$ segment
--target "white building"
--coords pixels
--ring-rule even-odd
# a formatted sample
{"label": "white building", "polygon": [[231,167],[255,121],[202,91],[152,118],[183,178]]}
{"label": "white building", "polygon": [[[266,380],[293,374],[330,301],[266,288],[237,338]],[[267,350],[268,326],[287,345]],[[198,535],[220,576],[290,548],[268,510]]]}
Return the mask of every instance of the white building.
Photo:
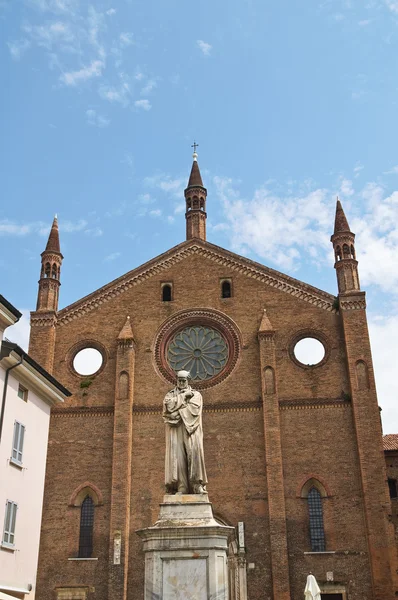
{"label": "white building", "polygon": [[23,599],[34,600],[40,533],[50,413],[51,406],[64,401],[70,393],[16,344],[3,339],[4,330],[19,320],[21,313],[0,294],[0,600]]}

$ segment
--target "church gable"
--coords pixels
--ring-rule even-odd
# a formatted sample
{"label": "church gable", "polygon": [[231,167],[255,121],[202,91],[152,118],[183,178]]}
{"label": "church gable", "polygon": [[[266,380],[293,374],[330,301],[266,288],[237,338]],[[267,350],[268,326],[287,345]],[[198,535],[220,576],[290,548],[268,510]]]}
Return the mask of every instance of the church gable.
{"label": "church gable", "polygon": [[141,284],[151,278],[164,273],[166,278],[167,270],[190,257],[194,256],[209,260],[215,264],[224,266],[231,272],[239,273],[256,280],[270,287],[295,297],[327,311],[335,312],[335,297],[321,290],[236,254],[204,241],[196,239],[183,243],[126,274],[73,304],[59,311],[57,325],[60,326],[84,315],[124,293],[133,287]]}

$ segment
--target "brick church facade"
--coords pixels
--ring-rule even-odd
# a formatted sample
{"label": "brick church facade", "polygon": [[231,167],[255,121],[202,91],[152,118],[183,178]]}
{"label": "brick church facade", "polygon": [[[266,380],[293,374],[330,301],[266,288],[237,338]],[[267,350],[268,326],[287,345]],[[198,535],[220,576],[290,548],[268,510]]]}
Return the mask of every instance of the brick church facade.
{"label": "brick church facade", "polygon": [[[43,254],[37,308],[31,315],[30,355],[74,393],[62,407],[52,409],[36,600],[141,600],[144,596],[144,560],[141,541],[135,531],[155,523],[164,491],[164,428],[161,405],[166,392],[173,386],[173,371],[187,364],[193,372],[192,386],[201,391],[204,401],[203,427],[209,498],[218,521],[236,528],[236,537],[230,541],[230,600],[302,600],[307,573],[315,574],[326,600],[390,600],[398,594],[396,580],[396,553],[378,407],[366,315],[365,293],[360,289],[354,237],[339,201],[332,238],[338,287],[337,297],[206,241],[206,192],[195,155],[186,191],[186,241],[61,310],[57,309],[62,258],[56,219]],[[314,366],[301,363],[293,350],[304,337],[320,341],[325,356]],[[83,375],[76,370],[75,356],[88,347],[100,352],[101,365],[93,374]]]}

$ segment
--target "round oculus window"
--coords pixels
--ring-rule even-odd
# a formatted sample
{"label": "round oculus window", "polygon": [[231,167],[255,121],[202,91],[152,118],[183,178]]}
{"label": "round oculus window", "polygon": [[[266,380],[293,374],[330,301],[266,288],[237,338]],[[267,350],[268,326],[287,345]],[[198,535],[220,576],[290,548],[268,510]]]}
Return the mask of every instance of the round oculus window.
{"label": "round oculus window", "polygon": [[193,381],[204,381],[212,378],[220,373],[227,364],[229,356],[229,348],[227,342],[219,331],[210,327],[206,326],[195,325],[184,329],[180,331],[171,338],[168,344],[166,354],[168,363],[173,371],[185,370],[189,371]]}
{"label": "round oculus window", "polygon": [[101,367],[103,363],[103,356],[100,351],[95,348],[91,347],[87,347],[77,352],[73,359],[73,368],[79,375],[84,376],[89,376],[95,374]]}
{"label": "round oculus window", "polygon": [[299,340],[294,346],[293,352],[295,357],[298,362],[306,366],[315,366],[322,362],[325,356],[325,348],[322,342],[315,338],[310,337],[306,337]]}

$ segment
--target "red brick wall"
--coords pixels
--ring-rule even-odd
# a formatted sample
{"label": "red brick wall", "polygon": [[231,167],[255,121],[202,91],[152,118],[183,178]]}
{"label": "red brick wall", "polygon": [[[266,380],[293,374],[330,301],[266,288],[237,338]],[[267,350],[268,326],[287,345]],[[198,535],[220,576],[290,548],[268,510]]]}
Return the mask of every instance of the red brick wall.
{"label": "red brick wall", "polygon": [[[281,434],[291,598],[301,600],[307,575],[310,570],[323,582],[327,571],[334,571],[336,579],[348,587],[350,600],[376,600],[372,592],[356,438],[351,408],[333,401],[350,392],[341,317],[203,257],[194,255],[149,278],[84,315],[57,328],[53,373],[73,394],[64,407],[106,407],[114,405],[117,337],[129,314],[135,341],[135,363],[131,490],[130,546],[127,600],[140,600],[143,596],[143,552],[135,530],[154,523],[163,494],[164,462],[164,429],[160,412],[164,395],[171,386],[156,373],[153,352],[155,335],[162,323],[179,310],[200,307],[212,308],[224,313],[234,320],[241,332],[243,348],[236,368],[224,382],[203,392],[204,404],[212,407],[204,416],[204,439],[209,494],[215,513],[232,525],[244,520],[246,531],[247,559],[256,566],[248,572],[249,600],[272,599],[272,588],[266,467],[258,331],[264,307],[275,330],[276,371],[281,409]],[[48,600],[57,585],[90,584],[96,588],[89,597],[96,600],[108,600],[107,584],[113,423],[112,416],[74,416],[67,414],[52,419],[48,460],[37,600]],[[78,521],[70,515],[78,510],[68,508],[68,501],[74,489],[86,480],[92,481],[102,492],[105,504],[97,509],[95,552],[99,559],[96,564],[67,562],[78,542]],[[331,492],[331,497],[324,500],[327,548],[338,553],[319,556],[303,554],[309,550],[308,523],[305,500],[296,496],[300,482],[317,473]],[[107,351],[107,363],[83,397],[79,378],[69,369],[70,350],[85,339],[98,341]],[[308,369],[297,366],[289,356],[289,343],[300,330],[318,330],[327,340],[329,356],[324,366]],[[160,283],[173,280],[173,302],[163,304],[160,299]],[[220,278],[232,278],[234,296],[230,299],[220,299]],[[313,408],[313,402],[320,399],[320,408]]]}

